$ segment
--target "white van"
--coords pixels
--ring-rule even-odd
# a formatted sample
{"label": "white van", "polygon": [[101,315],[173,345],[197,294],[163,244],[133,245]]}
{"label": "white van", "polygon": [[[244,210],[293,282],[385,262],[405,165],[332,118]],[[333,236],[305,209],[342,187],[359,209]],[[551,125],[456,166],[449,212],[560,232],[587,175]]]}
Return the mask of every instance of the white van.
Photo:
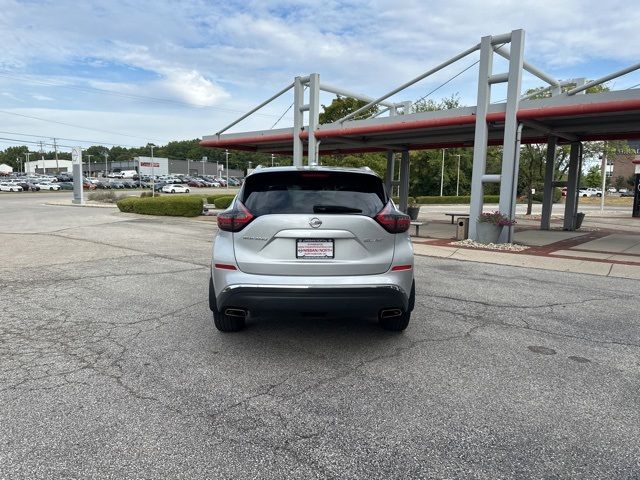
{"label": "white van", "polygon": [[114,172],[108,176],[111,178],[132,178],[137,175],[137,171],[135,170],[123,170],[119,172]]}

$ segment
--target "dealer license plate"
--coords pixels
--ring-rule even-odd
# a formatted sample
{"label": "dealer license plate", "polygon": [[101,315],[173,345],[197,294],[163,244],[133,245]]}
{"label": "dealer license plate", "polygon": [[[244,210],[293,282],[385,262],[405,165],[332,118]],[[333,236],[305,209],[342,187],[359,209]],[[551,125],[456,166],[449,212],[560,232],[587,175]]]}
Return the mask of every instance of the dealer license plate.
{"label": "dealer license plate", "polygon": [[326,258],[334,258],[334,239],[317,239],[296,239],[296,258],[317,258],[321,259]]}

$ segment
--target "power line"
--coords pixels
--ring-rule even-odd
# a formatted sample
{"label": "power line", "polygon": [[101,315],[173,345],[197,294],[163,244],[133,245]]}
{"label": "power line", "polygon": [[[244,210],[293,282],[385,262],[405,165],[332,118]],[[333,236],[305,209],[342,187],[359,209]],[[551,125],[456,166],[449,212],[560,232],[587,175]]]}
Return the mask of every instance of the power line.
{"label": "power line", "polygon": [[414,104],[425,99],[429,96],[434,93],[441,88],[449,83],[453,80],[461,75],[474,66],[478,64],[480,60],[477,60],[477,61],[471,64],[453,76],[451,77],[443,83],[429,92],[425,95],[417,100],[413,102]]}
{"label": "power line", "polygon": [[[129,145],[117,143],[105,142],[103,141],[85,140],[71,138],[59,137],[58,135],[57,139],[83,143],[89,143],[93,145],[101,145],[120,146],[128,148],[140,148],[140,146]],[[22,136],[32,137],[39,138],[51,138],[50,136],[30,134],[21,133],[17,132],[5,131],[0,130],[0,133]]]}
{"label": "power line", "polygon": [[[270,129],[273,129],[282,119],[289,111],[293,106],[295,102],[294,100],[278,119],[271,127]],[[309,86],[305,85],[303,91],[303,96],[305,92]]]}
{"label": "power line", "polygon": [[27,115],[13,112],[9,112],[4,110],[0,110],[0,113],[38,120],[46,122],[58,124],[66,126],[88,130],[96,131],[101,133],[105,133],[115,135],[138,139],[138,140],[143,139],[146,143],[146,141],[151,140],[158,141],[153,139],[146,139],[143,137],[136,136],[107,130],[99,129],[61,122],[57,121],[34,116]]}
{"label": "power line", "polygon": [[[66,85],[58,83],[50,82],[34,79],[30,77],[22,77],[0,72],[0,76],[11,79],[30,82],[42,85],[81,91],[89,93],[96,93],[132,99],[145,100],[154,103],[174,104],[191,107],[206,108],[231,113],[245,113],[244,111],[222,107],[198,104],[169,99],[127,93],[90,87],[83,87],[72,85]],[[266,117],[276,117],[275,114],[259,113],[255,115]]]}

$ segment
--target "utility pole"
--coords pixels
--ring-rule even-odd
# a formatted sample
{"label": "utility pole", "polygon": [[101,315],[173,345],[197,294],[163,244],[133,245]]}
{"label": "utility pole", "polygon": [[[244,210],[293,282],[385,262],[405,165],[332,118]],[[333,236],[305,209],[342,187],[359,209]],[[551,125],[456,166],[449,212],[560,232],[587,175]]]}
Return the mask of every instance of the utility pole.
{"label": "utility pole", "polygon": [[271,165],[273,168],[274,164],[274,158],[275,156],[272,152],[271,157]]}
{"label": "utility pole", "polygon": [[91,157],[94,155],[90,154],[87,154],[86,157],[88,157],[88,176],[91,177]]}
{"label": "utility pole", "polygon": [[53,144],[55,153],[56,169],[56,173],[59,174],[59,167],[58,158],[57,143],[56,138],[53,138]]}
{"label": "utility pole", "polygon": [[444,171],[445,153],[445,149],[442,149],[442,158],[441,177],[440,195],[442,198],[443,194],[443,187]]}

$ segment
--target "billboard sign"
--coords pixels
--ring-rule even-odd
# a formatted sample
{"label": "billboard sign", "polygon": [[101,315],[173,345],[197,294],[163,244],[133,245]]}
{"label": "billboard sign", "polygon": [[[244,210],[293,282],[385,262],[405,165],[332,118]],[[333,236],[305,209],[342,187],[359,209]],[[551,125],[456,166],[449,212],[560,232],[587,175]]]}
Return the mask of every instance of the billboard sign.
{"label": "billboard sign", "polygon": [[169,173],[168,164],[169,166],[168,158],[160,157],[155,157],[153,158],[140,156],[142,157],[135,157],[138,164],[139,172],[142,175],[168,175]]}

